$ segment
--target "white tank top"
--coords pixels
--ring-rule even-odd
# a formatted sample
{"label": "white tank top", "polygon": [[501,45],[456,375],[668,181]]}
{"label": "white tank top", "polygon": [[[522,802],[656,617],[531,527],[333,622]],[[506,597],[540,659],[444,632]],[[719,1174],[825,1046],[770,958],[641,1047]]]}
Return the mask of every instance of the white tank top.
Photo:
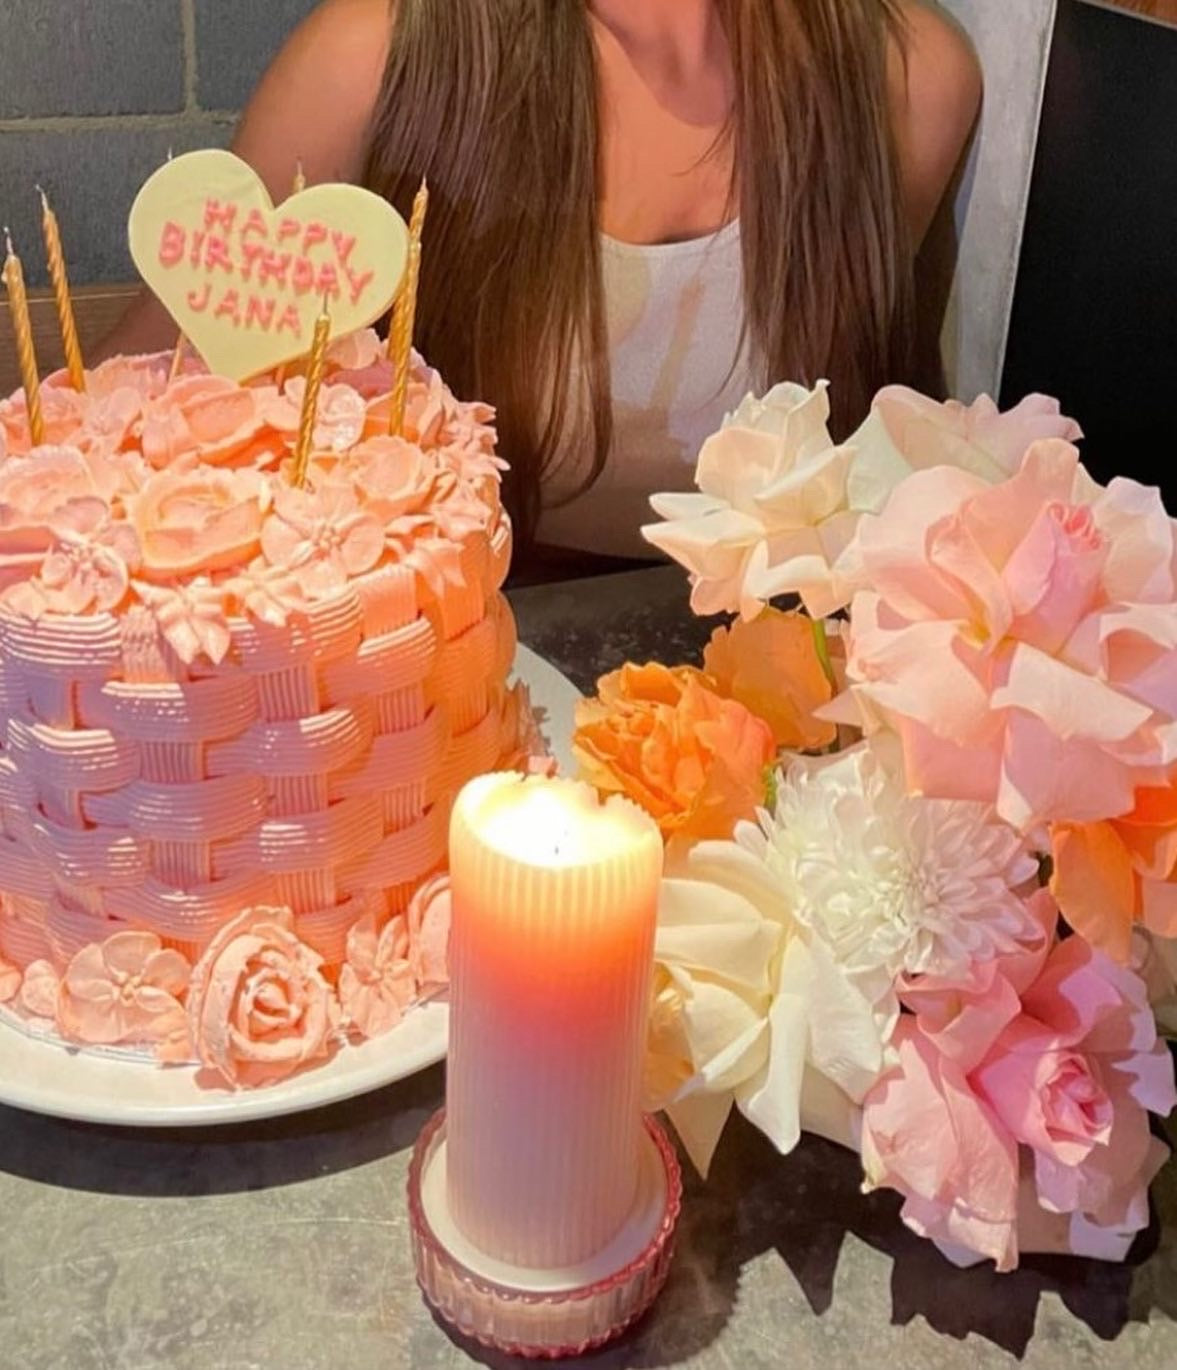
{"label": "white tank top", "polygon": [[572,452],[548,475],[538,542],[619,557],[652,558],[658,553],[640,537],[639,527],[654,520],[648,499],[653,492],[691,490],[698,449],[755,384],[747,344],[742,349],[743,283],[739,225],[735,221],[708,238],[661,245],[631,245],[602,236],[603,276],[611,363],[614,434],[607,465],[594,486],[568,503],[556,506],[586,472],[586,457]]}

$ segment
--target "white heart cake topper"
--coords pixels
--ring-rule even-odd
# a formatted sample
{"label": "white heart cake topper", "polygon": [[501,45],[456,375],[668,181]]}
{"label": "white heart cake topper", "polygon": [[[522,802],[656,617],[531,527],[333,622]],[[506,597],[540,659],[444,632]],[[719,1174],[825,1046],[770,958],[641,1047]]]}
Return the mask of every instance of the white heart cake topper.
{"label": "white heart cake topper", "polygon": [[183,155],[160,168],[141,189],[130,214],[129,235],[131,254],[142,276],[213,372],[241,381],[307,354],[311,346],[315,322],[326,299],[335,337],[374,323],[391,306],[403,280],[408,258],[409,234],[404,220],[385,200],[361,188],[340,184],[318,185],[297,193],[276,208],[254,169],[228,151],[206,150]]}

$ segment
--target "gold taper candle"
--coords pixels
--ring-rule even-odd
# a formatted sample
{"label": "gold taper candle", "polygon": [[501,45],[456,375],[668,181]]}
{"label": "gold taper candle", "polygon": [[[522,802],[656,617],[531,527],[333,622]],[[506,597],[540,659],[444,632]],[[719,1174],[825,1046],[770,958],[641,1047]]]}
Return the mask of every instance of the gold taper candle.
{"label": "gold taper candle", "polygon": [[399,435],[403,429],[408,387],[420,268],[421,245],[429,203],[428,183],[424,178],[414,200],[409,227],[410,251],[408,268],[396,301],[389,337],[389,357],[393,366],[393,381],[389,420],[389,433]]}
{"label": "gold taper candle", "polygon": [[41,187],[37,187],[42,203],[42,222],[49,273],[54,293],[66,365],[73,389],[80,393],[86,390],[85,369],[76,324],[59,224],[45,192]]}
{"label": "gold taper candle", "polygon": [[292,481],[297,488],[305,485],[313,443],[319,396],[322,384],[330,341],[331,323],[326,300],[316,322],[306,378],[306,385],[301,412],[299,432],[293,459]]}
{"label": "gold taper candle", "polygon": [[5,227],[6,258],[2,275],[7,289],[15,337],[16,350],[19,368],[26,399],[31,445],[40,447],[46,439],[40,392],[40,383],[22,265],[14,250],[9,230]]}

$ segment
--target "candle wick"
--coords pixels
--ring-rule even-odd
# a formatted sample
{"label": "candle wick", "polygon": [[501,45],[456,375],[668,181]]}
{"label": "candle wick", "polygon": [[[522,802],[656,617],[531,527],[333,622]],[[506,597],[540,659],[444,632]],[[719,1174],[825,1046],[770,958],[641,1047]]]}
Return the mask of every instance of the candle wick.
{"label": "candle wick", "polygon": [[44,211],[48,212],[49,208],[48,196],[43,187],[38,183],[35,188],[41,199],[43,208]]}
{"label": "candle wick", "polygon": [[15,253],[10,229],[6,224],[3,228],[3,233],[5,241],[7,254],[9,258],[14,257]]}

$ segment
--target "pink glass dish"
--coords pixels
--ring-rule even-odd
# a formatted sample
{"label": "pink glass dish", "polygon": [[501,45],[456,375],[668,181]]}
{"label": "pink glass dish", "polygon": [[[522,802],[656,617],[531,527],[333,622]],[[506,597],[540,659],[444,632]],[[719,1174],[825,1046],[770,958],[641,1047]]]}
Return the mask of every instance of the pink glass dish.
{"label": "pink glass dish", "polygon": [[590,1284],[541,1292],[488,1279],[466,1266],[444,1244],[427,1214],[422,1182],[445,1136],[445,1109],[441,1110],[426,1124],[415,1147],[408,1178],[409,1214],[417,1278],[427,1301],[444,1321],[462,1334],[486,1346],[515,1356],[553,1360],[585,1353],[614,1340],[652,1308],[668,1277],[682,1200],[681,1169],[663,1128],[650,1116],[644,1120],[647,1137],[656,1152],[664,1174],[665,1188],[657,1231],[635,1258],[613,1273]]}

